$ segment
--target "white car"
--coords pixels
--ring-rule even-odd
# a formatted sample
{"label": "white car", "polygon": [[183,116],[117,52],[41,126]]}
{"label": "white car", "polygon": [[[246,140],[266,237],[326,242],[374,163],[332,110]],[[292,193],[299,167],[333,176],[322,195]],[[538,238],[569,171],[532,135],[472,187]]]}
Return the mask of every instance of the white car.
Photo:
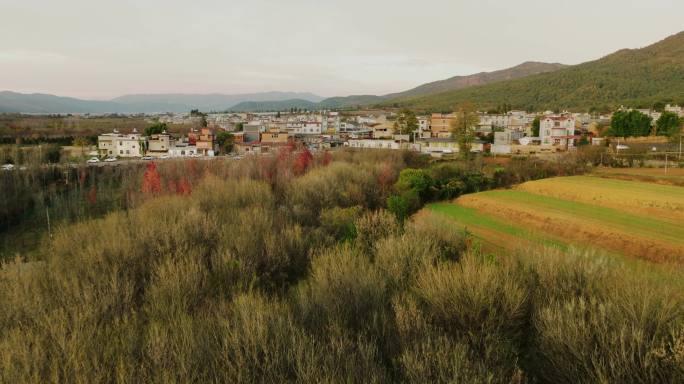
{"label": "white car", "polygon": [[144,156],[140,159],[143,160],[153,160],[153,157],[151,156]]}
{"label": "white car", "polygon": [[99,163],[100,161],[97,157],[93,157],[89,159],[88,158],[87,163]]}
{"label": "white car", "polygon": [[629,149],[629,146],[621,144],[618,144],[616,147],[617,150]]}
{"label": "white car", "polygon": [[118,160],[114,157],[109,157],[104,160],[106,162],[114,162]]}
{"label": "white car", "polygon": [[161,159],[168,159],[170,158],[169,155],[162,155],[158,158]]}
{"label": "white car", "polygon": [[1,166],[1,169],[4,171],[11,171],[16,167],[12,164],[5,164]]}

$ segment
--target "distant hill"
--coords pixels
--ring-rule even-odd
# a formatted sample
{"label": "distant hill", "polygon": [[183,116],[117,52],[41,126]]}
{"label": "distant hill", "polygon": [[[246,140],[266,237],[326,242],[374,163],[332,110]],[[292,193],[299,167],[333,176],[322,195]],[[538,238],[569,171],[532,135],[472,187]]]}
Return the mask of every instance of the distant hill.
{"label": "distant hill", "polygon": [[211,94],[142,94],[126,95],[112,99],[112,101],[129,105],[149,104],[185,105],[185,110],[193,109],[199,109],[203,111],[219,111],[229,109],[243,102],[266,102],[292,100],[292,99],[309,101],[314,103],[323,100],[323,98],[311,93],[287,92],[260,92],[262,93],[239,94],[219,94],[215,93]]}
{"label": "distant hill", "polygon": [[280,111],[288,110],[292,108],[296,108],[310,110],[315,110],[320,108],[319,104],[308,100],[298,99],[288,99],[290,100],[274,101],[250,101],[242,102],[230,108],[230,111],[241,112],[257,112]]}
{"label": "distant hill", "polygon": [[312,103],[322,101],[322,97],[309,93],[285,92],[271,92],[229,95],[225,94],[169,94],[129,95],[123,96],[107,101],[84,100],[75,98],[58,96],[46,94],[26,94],[8,91],[0,91],[0,113],[7,112],[14,112],[44,114],[55,113],[143,113],[166,112],[186,112],[192,109],[198,109],[202,111],[223,111],[247,101],[282,101],[295,99],[308,101]]}
{"label": "distant hill", "polygon": [[516,108],[531,110],[555,109],[586,110],[596,108],[608,110],[623,105],[647,107],[658,101],[671,101],[684,104],[684,31],[647,47],[639,49],[624,49],[597,60],[564,68],[551,72],[452,91],[443,92],[430,95],[405,98],[399,97],[383,101],[383,106],[396,105],[431,111],[450,110],[456,104],[467,100],[475,103],[482,109],[493,107],[506,103]]}
{"label": "distant hill", "polygon": [[567,65],[556,63],[548,63],[529,61],[513,67],[501,70],[490,72],[483,72],[466,76],[455,76],[445,80],[428,83],[406,91],[384,96],[389,99],[412,97],[462,89],[475,86],[489,84],[502,81],[520,78],[542,73],[552,72],[567,67]]}
{"label": "distant hill", "polygon": [[368,105],[377,104],[387,100],[384,96],[368,95],[351,95],[353,96],[339,97],[334,97],[323,100],[318,104],[323,108],[353,108],[360,107]]}
{"label": "distant hill", "polygon": [[424,84],[406,91],[379,96],[369,95],[356,95],[345,97],[337,97],[325,99],[321,102],[321,106],[325,108],[351,108],[359,106],[370,105],[382,103],[388,100],[400,99],[432,94],[475,86],[524,77],[536,74],[549,72],[558,70],[566,67],[566,65],[556,63],[526,62],[516,66],[501,70],[490,72],[482,72],[475,74],[463,76],[456,76],[443,80],[436,81]]}
{"label": "distant hill", "polygon": [[58,113],[63,112],[84,113],[98,111],[117,112],[121,112],[121,106],[115,103],[104,101],[93,101],[83,100],[67,97],[62,97],[44,94],[24,94],[8,91],[2,91],[0,94],[0,112],[46,113]]}

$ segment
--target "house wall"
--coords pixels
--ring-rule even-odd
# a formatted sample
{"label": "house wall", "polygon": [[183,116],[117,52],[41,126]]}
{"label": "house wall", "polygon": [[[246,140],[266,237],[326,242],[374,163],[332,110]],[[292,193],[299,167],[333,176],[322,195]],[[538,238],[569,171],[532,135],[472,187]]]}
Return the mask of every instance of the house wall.
{"label": "house wall", "polygon": [[172,147],[171,138],[169,135],[152,135],[148,142],[148,152],[168,152],[171,147]]}
{"label": "house wall", "polygon": [[446,134],[450,136],[451,128],[451,122],[454,117],[452,114],[432,114],[430,122],[430,130],[432,134],[432,137],[447,137]]}

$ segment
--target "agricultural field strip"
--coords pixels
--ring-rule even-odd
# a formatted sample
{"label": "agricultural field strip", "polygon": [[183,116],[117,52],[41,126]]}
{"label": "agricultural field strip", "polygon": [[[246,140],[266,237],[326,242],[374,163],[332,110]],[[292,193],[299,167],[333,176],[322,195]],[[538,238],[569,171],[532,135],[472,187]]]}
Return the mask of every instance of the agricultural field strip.
{"label": "agricultural field strip", "polygon": [[564,200],[571,200],[621,210],[627,210],[634,214],[641,216],[645,214],[651,215],[656,214],[660,220],[666,219],[677,224],[684,221],[684,188],[675,186],[662,185],[631,181],[608,179],[586,176],[571,176],[573,177],[555,178],[535,181],[522,184],[515,189],[539,195],[544,195]]}
{"label": "agricultural field strip", "polygon": [[664,169],[642,168],[612,168],[600,169],[593,170],[592,175],[606,179],[621,180],[636,181],[666,185],[684,186],[684,169],[678,168],[669,169],[667,173],[665,173]]}
{"label": "agricultural field strip", "polygon": [[436,203],[426,206],[430,211],[447,216],[453,220],[455,224],[465,228],[475,237],[489,244],[495,245],[501,249],[512,251],[529,251],[531,247],[552,247],[564,251],[571,247],[594,250],[605,256],[624,264],[632,270],[655,281],[661,281],[666,280],[670,283],[684,287],[684,280],[681,273],[673,273],[669,266],[654,263],[627,256],[615,250],[596,245],[589,246],[570,241],[565,238],[559,238],[547,232],[533,231],[523,228],[503,218],[499,219],[486,213],[480,212],[477,209],[463,206],[456,203]]}
{"label": "agricultural field strip", "polygon": [[459,224],[470,231],[475,235],[479,237],[480,231],[499,233],[504,235],[502,238],[496,239],[487,238],[483,237],[482,240],[504,248],[511,248],[511,244],[502,244],[503,237],[509,237],[519,238],[527,242],[548,246],[552,246],[564,250],[568,248],[568,243],[544,234],[534,233],[524,228],[508,223],[486,214],[478,212],[476,209],[452,203],[437,203],[427,206],[431,210],[447,216],[453,219]]}
{"label": "agricultural field strip", "polygon": [[492,201],[498,204],[505,204],[507,208],[528,212],[536,213],[547,217],[551,216],[560,220],[573,221],[584,223],[591,223],[595,225],[603,225],[635,237],[644,237],[663,240],[676,245],[684,245],[684,226],[653,218],[623,212],[610,208],[572,201],[515,190],[500,190],[484,192],[477,194],[478,198]]}

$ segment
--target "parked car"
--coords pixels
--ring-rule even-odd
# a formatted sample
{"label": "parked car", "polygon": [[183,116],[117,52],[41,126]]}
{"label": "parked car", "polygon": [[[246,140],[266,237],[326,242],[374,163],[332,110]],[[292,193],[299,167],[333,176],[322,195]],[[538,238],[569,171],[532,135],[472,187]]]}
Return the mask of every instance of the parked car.
{"label": "parked car", "polygon": [[169,155],[162,155],[158,158],[161,159],[168,159],[170,158]]}
{"label": "parked car", "polygon": [[140,159],[143,160],[153,160],[153,157],[151,156],[144,156]]}
{"label": "parked car", "polygon": [[99,163],[100,161],[97,157],[93,157],[89,159],[88,158],[87,163]]}
{"label": "parked car", "polygon": [[4,171],[10,171],[14,170],[15,166],[12,164],[5,164],[1,166],[1,169]]}
{"label": "parked car", "polygon": [[113,157],[109,157],[104,160],[106,162],[113,162],[117,161],[117,158]]}

